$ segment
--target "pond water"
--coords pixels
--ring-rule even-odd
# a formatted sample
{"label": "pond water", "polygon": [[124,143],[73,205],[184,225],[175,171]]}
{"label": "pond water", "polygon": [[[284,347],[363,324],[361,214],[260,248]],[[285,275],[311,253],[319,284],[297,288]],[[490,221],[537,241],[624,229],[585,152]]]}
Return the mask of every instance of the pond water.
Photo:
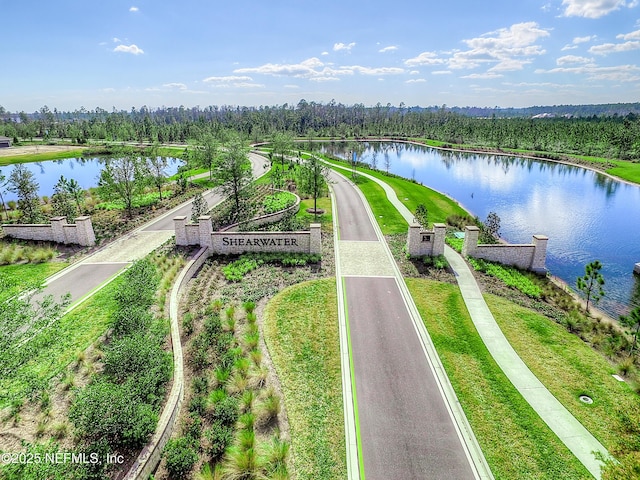
{"label": "pond water", "polygon": [[[369,143],[358,159],[367,163],[375,162],[379,170],[385,170],[388,161],[390,172],[418,181],[455,199],[472,214],[484,220],[492,210],[501,218],[501,236],[510,243],[530,243],[534,234],[548,235],[547,269],[573,287],[578,276],[584,275],[584,265],[596,259],[602,261],[606,295],[598,306],[613,316],[628,313],[630,305],[640,305],[640,279],[633,275],[634,264],[640,261],[640,187],[617,181],[599,173],[582,168],[551,162],[494,155],[450,152],[404,143]],[[343,158],[351,158],[344,144],[322,144],[321,150]]]}
{"label": "pond water", "polygon": [[[51,197],[53,194],[53,189],[61,175],[68,179],[75,179],[83,189],[86,189],[97,186],[99,176],[104,164],[105,158],[92,158],[88,159],[78,158],[65,159],[40,162],[24,163],[23,165],[35,175],[35,179],[39,186],[39,195]],[[168,158],[166,173],[169,177],[176,173],[179,166],[182,165],[182,161],[174,158]],[[12,165],[0,167],[0,171],[8,179],[13,169]],[[5,201],[16,200],[16,195],[8,191],[5,194],[4,190],[2,194]]]}

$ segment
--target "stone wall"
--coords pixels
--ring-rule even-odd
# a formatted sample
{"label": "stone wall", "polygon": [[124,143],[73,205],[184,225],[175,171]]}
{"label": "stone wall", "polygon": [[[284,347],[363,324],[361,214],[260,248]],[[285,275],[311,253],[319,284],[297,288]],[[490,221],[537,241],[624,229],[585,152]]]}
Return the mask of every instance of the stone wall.
{"label": "stone wall", "polygon": [[411,257],[432,256],[436,256],[444,254],[445,237],[446,229],[446,225],[441,223],[434,223],[432,230],[423,230],[421,225],[413,222],[409,227],[407,242],[407,252]]}
{"label": "stone wall", "polygon": [[478,244],[480,229],[475,226],[467,226],[465,229],[465,235],[462,252],[463,257],[468,256],[518,267],[518,268],[531,271],[542,274],[546,274],[546,253],[548,237],[541,235],[534,235],[532,244],[508,245],[510,244]]}
{"label": "stone wall", "polygon": [[54,217],[50,219],[50,224],[3,224],[2,228],[7,236],[14,238],[29,240],[46,241],[51,241],[64,244],[78,244],[82,246],[95,246],[96,240],[91,221],[90,216],[82,216],[75,219],[75,224],[67,224],[66,217]]}
{"label": "stone wall", "polygon": [[310,231],[286,232],[212,232],[211,216],[201,216],[197,225],[186,224],[186,216],[174,217],[176,236],[176,244],[182,246],[197,245],[209,248],[210,254],[238,254],[248,252],[283,252],[321,254],[321,224],[310,224]]}

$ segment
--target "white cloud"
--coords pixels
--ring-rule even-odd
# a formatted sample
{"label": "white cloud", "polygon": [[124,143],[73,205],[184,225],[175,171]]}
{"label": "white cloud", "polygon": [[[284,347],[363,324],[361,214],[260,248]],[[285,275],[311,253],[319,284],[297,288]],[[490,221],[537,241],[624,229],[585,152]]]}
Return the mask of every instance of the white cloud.
{"label": "white cloud", "polygon": [[405,73],[405,69],[394,67],[368,67],[356,65],[350,66],[342,66],[336,67],[332,64],[326,64],[315,57],[313,57],[296,64],[274,64],[270,63],[257,67],[243,68],[234,70],[234,73],[253,73],[276,76],[290,76],[296,78],[304,78],[319,82],[326,81],[334,81],[343,76],[350,76],[355,74],[368,75],[395,75]]}
{"label": "white cloud", "polygon": [[586,43],[590,41],[596,37],[594,36],[586,36],[582,37],[576,37],[574,38],[572,43],[578,45],[576,44]]}
{"label": "white cloud", "polygon": [[636,31],[628,33],[629,34],[620,34],[616,36],[616,38],[629,41],[630,40],[640,40],[640,30],[636,30]]}
{"label": "white cloud", "polygon": [[416,57],[405,60],[404,64],[410,67],[428,65],[437,65],[442,64],[446,61],[442,58],[438,58],[438,54],[434,52],[428,52],[428,51],[420,54]]}
{"label": "white cloud", "polygon": [[570,64],[585,64],[592,63],[592,60],[586,57],[577,56],[573,55],[565,55],[567,56],[560,57],[556,60],[556,64],[560,66]]}
{"label": "white cloud", "polygon": [[187,86],[183,83],[169,83],[167,84],[163,84],[162,86],[166,88],[181,90],[186,90],[187,88]]}
{"label": "white cloud", "polygon": [[321,56],[324,56],[329,55],[329,52],[325,51],[324,50],[321,54]]}
{"label": "white cloud", "polygon": [[461,76],[461,78],[468,79],[494,79],[503,77],[503,75],[490,72],[485,72],[487,73],[480,73],[467,75],[465,76]]}
{"label": "white cloud", "polygon": [[203,82],[208,83],[229,83],[246,82],[250,82],[254,79],[248,76],[212,76],[204,79]]}
{"label": "white cloud", "polygon": [[129,11],[132,12],[138,12],[139,10],[139,8],[135,6],[131,6],[133,7],[130,7]]}
{"label": "white cloud", "polygon": [[612,12],[625,7],[632,8],[638,4],[637,0],[563,0],[562,5],[567,5],[563,15],[568,17],[571,16],[575,16],[596,19],[607,15]]}
{"label": "white cloud", "polygon": [[454,73],[448,70],[437,70],[439,71],[434,71],[433,70],[432,75],[448,75]]}
{"label": "white cloud", "polygon": [[340,51],[345,50],[349,52],[351,51],[351,50],[356,44],[357,43],[353,42],[348,44],[340,43],[335,43],[333,47],[334,52],[335,51]]}
{"label": "white cloud", "polygon": [[410,79],[404,82],[408,84],[417,83],[425,83],[426,81],[426,80],[422,78],[417,78],[419,79]]}
{"label": "white cloud", "polygon": [[112,39],[113,43],[119,43],[123,42],[117,37],[115,37]]}
{"label": "white cloud", "polygon": [[621,82],[636,82],[640,80],[640,67],[633,65],[624,65],[609,67],[599,67],[595,65],[585,65],[574,67],[560,67],[548,70],[539,69],[534,72],[538,74],[564,74],[568,73],[583,76],[590,80],[599,80]]}
{"label": "white cloud", "polygon": [[388,46],[379,50],[379,53],[384,53],[396,51],[398,50],[398,47],[396,46]]}
{"label": "white cloud", "polygon": [[129,45],[129,46],[121,44],[116,47],[113,51],[116,52],[127,53],[135,55],[139,55],[144,53],[144,51],[134,44]]}
{"label": "white cloud", "polygon": [[595,45],[589,48],[589,52],[598,55],[607,55],[611,53],[615,53],[636,50],[640,49],[640,41],[629,41],[617,44],[609,43],[599,45]]}

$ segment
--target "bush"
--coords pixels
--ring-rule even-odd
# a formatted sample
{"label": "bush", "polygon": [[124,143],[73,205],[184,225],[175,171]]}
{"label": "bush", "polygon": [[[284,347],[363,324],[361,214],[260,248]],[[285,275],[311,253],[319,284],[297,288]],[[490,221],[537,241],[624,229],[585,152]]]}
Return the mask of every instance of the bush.
{"label": "bush", "polygon": [[211,428],[205,431],[205,437],[208,441],[208,445],[205,450],[207,454],[211,456],[212,459],[216,460],[220,458],[228,446],[230,445],[233,438],[233,428],[216,421],[212,424]]}
{"label": "bush", "polygon": [[531,298],[540,298],[542,289],[523,273],[514,267],[509,267],[479,259],[469,257],[468,260],[475,270],[482,272],[488,275],[493,276],[499,279],[509,286],[515,288]]}
{"label": "bush", "polygon": [[120,383],[132,376],[144,376],[151,375],[155,377],[159,383],[164,383],[171,377],[171,355],[162,349],[158,341],[142,333],[135,334],[113,341],[105,352],[104,361],[104,373],[112,378],[115,382]]}
{"label": "bush", "polygon": [[167,468],[171,476],[177,478],[186,478],[191,471],[198,459],[198,455],[190,440],[184,436],[180,438],[169,440],[164,450],[164,454]]}

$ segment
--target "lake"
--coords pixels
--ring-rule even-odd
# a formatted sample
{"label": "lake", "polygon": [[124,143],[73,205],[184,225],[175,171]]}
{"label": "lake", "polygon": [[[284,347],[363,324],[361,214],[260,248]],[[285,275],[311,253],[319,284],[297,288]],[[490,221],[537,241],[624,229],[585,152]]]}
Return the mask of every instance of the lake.
{"label": "lake", "polygon": [[[89,159],[77,158],[68,158],[70,159],[55,160],[40,162],[24,163],[23,165],[35,175],[35,179],[39,186],[39,195],[51,197],[53,194],[53,189],[61,175],[68,179],[75,179],[83,189],[86,189],[97,186],[99,176],[104,164],[105,158],[93,158]],[[175,174],[182,161],[174,158],[168,158],[168,164],[166,171],[168,176]],[[13,169],[12,165],[0,167],[0,171],[8,179]],[[5,202],[18,199],[14,193],[8,191],[6,192],[2,192]]]}
{"label": "lake", "polygon": [[[472,214],[484,220],[492,210],[501,218],[501,236],[510,243],[530,243],[534,234],[543,234],[549,237],[547,260],[547,269],[573,287],[578,276],[584,275],[584,265],[596,259],[602,261],[606,295],[598,306],[615,317],[628,312],[631,304],[640,305],[640,279],[633,275],[634,264],[640,261],[640,187],[624,183],[588,169],[551,162],[498,155],[451,152],[405,143],[369,143],[357,160],[369,163],[375,162],[379,170],[385,170],[388,161],[390,172],[418,181],[455,199]],[[322,144],[322,150],[342,158],[351,158],[344,144]]]}

